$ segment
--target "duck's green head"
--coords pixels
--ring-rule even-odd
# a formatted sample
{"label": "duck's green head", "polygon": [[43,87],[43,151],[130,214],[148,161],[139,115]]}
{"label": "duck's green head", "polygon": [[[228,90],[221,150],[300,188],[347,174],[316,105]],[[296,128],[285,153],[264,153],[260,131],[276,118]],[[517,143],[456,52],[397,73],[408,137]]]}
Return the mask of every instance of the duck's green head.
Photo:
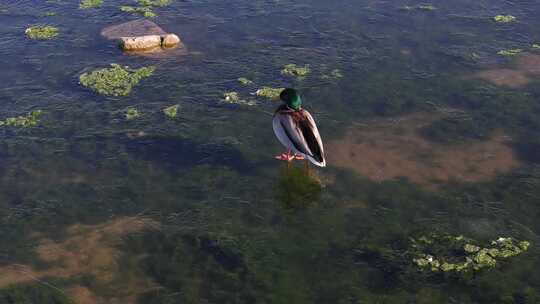
{"label": "duck's green head", "polygon": [[289,107],[295,110],[301,110],[302,100],[300,96],[295,89],[289,88],[285,88],[280,94],[280,99]]}

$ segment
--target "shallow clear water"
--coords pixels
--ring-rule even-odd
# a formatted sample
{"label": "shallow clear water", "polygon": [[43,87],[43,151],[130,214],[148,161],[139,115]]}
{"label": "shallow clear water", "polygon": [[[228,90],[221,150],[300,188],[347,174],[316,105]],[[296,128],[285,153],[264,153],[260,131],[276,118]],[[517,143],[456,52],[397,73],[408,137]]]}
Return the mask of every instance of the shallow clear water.
{"label": "shallow clear water", "polygon": [[[0,119],[19,116],[38,109],[44,111],[36,128],[0,127],[0,303],[222,303],[540,303],[540,261],[538,257],[540,201],[540,128],[539,51],[532,45],[540,43],[540,4],[535,1],[352,1],[290,1],[286,0],[176,1],[156,9],[155,23],[181,37],[189,52],[183,56],[156,58],[122,54],[116,44],[99,36],[103,27],[141,18],[119,10],[119,6],[133,4],[129,1],[105,0],[101,7],[81,11],[76,1],[4,1],[0,3]],[[287,168],[272,158],[282,150],[271,129],[271,115],[279,103],[252,95],[261,86],[296,87],[304,97],[305,107],[315,116],[328,152],[328,168],[305,171],[302,162]],[[464,273],[424,271],[413,262],[411,240],[429,234],[464,236],[484,244],[503,236],[531,242],[526,253],[498,262],[494,268]],[[113,63],[134,67],[157,66],[154,75],[142,81],[128,97],[104,97],[78,84],[78,75]],[[27,39],[23,31],[35,23],[57,26],[61,33],[56,39],[41,41]],[[288,63],[310,66],[310,75],[301,79],[279,73]],[[257,102],[253,106],[223,103],[224,92],[237,91],[242,98]],[[493,22],[494,15],[511,14],[518,19],[506,25]],[[165,106],[180,105],[178,117],[170,120],[162,112]],[[128,122],[124,117],[127,107],[136,107],[143,116]],[[521,55],[509,57],[496,54],[505,49],[523,49]],[[255,82],[245,87],[236,80],[243,76]],[[479,76],[483,70],[493,77]]]}

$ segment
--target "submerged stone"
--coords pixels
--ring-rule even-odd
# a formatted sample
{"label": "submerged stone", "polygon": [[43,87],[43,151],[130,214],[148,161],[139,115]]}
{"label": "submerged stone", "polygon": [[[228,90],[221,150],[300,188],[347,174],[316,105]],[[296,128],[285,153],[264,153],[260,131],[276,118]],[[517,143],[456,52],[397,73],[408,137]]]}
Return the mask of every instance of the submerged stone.
{"label": "submerged stone", "polygon": [[98,7],[102,5],[103,1],[104,0],[82,0],[79,5],[79,8],[84,9],[89,9]]}
{"label": "submerged stone", "polygon": [[269,98],[271,99],[275,99],[279,98],[280,93],[285,89],[283,88],[277,88],[267,87],[263,87],[259,89],[255,93],[257,96]]}
{"label": "submerged stone", "polygon": [[172,105],[174,106],[170,106],[164,109],[163,108],[163,112],[167,117],[171,118],[175,118],[177,116],[178,112],[180,106],[178,105]]}
{"label": "submerged stone", "polygon": [[25,33],[29,38],[34,39],[44,40],[45,39],[51,39],[57,36],[58,36],[58,28],[51,26],[35,25],[37,26],[32,26],[26,29]]}
{"label": "submerged stone", "polygon": [[494,17],[493,16],[494,21],[498,22],[499,23],[508,23],[512,22],[516,20],[516,17],[511,15],[498,15]]}
{"label": "submerged stone", "polygon": [[155,69],[153,66],[136,69],[131,69],[128,67],[122,67],[117,64],[111,64],[111,68],[104,68],[95,70],[91,72],[82,74],[79,78],[80,82],[83,86],[88,87],[101,94],[109,96],[125,96],[129,94],[133,88],[135,86],[144,78],[151,76]]}
{"label": "submerged stone", "polygon": [[0,126],[26,127],[30,127],[35,126],[39,123],[39,117],[41,116],[42,112],[41,110],[36,110],[29,113],[25,116],[11,117],[4,120],[0,120]]}

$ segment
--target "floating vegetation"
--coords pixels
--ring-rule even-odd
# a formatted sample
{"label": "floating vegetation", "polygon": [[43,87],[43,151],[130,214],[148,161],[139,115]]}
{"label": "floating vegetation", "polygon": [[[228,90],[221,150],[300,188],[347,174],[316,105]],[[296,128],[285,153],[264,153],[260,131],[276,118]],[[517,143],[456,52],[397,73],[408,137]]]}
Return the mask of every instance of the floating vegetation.
{"label": "floating vegetation", "polygon": [[342,74],[341,70],[337,69],[333,69],[329,74],[323,74],[321,77],[321,79],[339,79],[343,78],[343,74]]}
{"label": "floating vegetation", "polygon": [[22,116],[7,118],[4,120],[0,120],[0,126],[4,126],[25,127],[29,127],[36,126],[39,122],[39,117],[41,116],[42,112],[41,110],[36,110],[29,113],[25,116]]}
{"label": "floating vegetation", "polygon": [[540,49],[540,44],[533,44],[532,43],[531,48],[536,49]]}
{"label": "floating vegetation", "polygon": [[55,12],[46,12],[44,15],[48,17],[56,16],[58,14]]}
{"label": "floating vegetation", "polygon": [[283,88],[277,88],[267,87],[263,87],[259,89],[254,93],[258,96],[272,99],[276,99],[279,98],[280,93],[285,89]]}
{"label": "floating vegetation", "polygon": [[436,7],[430,4],[419,4],[421,5],[413,6],[406,5],[400,8],[401,10],[405,10],[409,11],[416,10],[433,11],[437,9]]}
{"label": "floating vegetation", "polygon": [[515,56],[519,54],[524,51],[521,49],[510,49],[506,50],[501,50],[496,54],[503,56]]}
{"label": "floating vegetation", "polygon": [[87,9],[96,8],[102,5],[103,1],[104,0],[82,0],[79,5],[79,8],[82,9]]}
{"label": "floating vegetation", "polygon": [[252,106],[257,104],[253,101],[247,101],[240,98],[237,92],[228,92],[224,93],[224,100],[226,103],[235,104],[248,105]]}
{"label": "floating vegetation", "polygon": [[307,76],[310,72],[310,69],[308,65],[303,66],[305,67],[300,67],[295,64],[289,64],[285,65],[281,72],[281,74],[290,76],[303,77]]}
{"label": "floating vegetation", "polygon": [[180,106],[178,105],[172,105],[174,106],[170,106],[164,109],[163,108],[163,112],[167,117],[171,118],[175,118],[177,116],[178,112]]}
{"label": "floating vegetation", "polygon": [[125,116],[127,120],[132,120],[140,117],[141,115],[139,111],[137,109],[133,108],[128,108],[126,112]]}
{"label": "floating vegetation", "polygon": [[0,126],[7,126],[24,127],[28,127],[35,126],[38,124],[39,120],[39,116],[41,116],[42,112],[41,110],[37,110],[29,113],[28,115],[8,118],[2,121],[0,121]]}
{"label": "floating vegetation", "polygon": [[120,10],[125,12],[143,15],[143,16],[148,18],[152,18],[158,16],[153,12],[153,8],[158,7],[168,6],[172,2],[169,0],[137,0],[138,6],[120,6]]}
{"label": "floating vegetation", "polygon": [[516,17],[511,15],[498,15],[494,17],[493,16],[493,20],[496,22],[501,23],[508,23],[512,22],[516,20]]}
{"label": "floating vegetation", "polygon": [[143,16],[148,18],[152,18],[157,16],[152,10],[151,8],[147,7],[139,7],[127,6],[123,6],[119,8],[121,9],[120,10],[124,12],[133,13],[143,15]]}
{"label": "floating vegetation", "polygon": [[528,250],[530,243],[526,241],[519,242],[511,238],[507,238],[501,237],[496,240],[490,242],[488,246],[483,247],[479,245],[473,240],[460,236],[441,235],[433,234],[428,236],[423,236],[416,239],[412,239],[413,262],[423,269],[427,269],[434,272],[463,272],[476,271],[485,268],[492,268],[496,266],[498,260],[504,259],[518,255]]}
{"label": "floating vegetation", "polygon": [[246,78],[242,77],[241,77],[237,79],[240,84],[244,85],[248,85],[253,84],[253,81],[250,80]]}
{"label": "floating vegetation", "polygon": [[95,70],[89,73],[82,74],[79,78],[82,85],[88,87],[101,94],[109,96],[125,96],[129,94],[133,88],[135,86],[139,83],[141,79],[151,76],[156,68],[152,66],[135,69],[131,69],[128,67],[122,67],[117,64],[111,64],[111,68],[106,68]]}
{"label": "floating vegetation", "polygon": [[51,39],[57,36],[58,36],[58,28],[51,26],[35,25],[37,26],[32,26],[26,29],[25,33],[29,38],[34,39],[44,40],[47,39]]}
{"label": "floating vegetation", "polygon": [[226,102],[233,103],[238,102],[240,100],[239,96],[237,92],[227,92],[225,93],[224,94],[224,98]]}

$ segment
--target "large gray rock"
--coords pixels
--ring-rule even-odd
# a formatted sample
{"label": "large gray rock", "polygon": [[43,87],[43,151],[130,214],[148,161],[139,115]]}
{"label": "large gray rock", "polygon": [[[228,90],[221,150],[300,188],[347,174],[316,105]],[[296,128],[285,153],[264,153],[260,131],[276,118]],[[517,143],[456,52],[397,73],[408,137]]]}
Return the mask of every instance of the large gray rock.
{"label": "large gray rock", "polygon": [[[123,50],[127,52],[150,56],[162,53],[166,49],[175,48],[176,52],[167,51],[166,54],[182,55],[186,53],[185,47],[178,36],[174,34],[166,33],[163,29],[153,22],[145,19],[141,19],[107,27],[102,30],[101,35],[108,39],[119,41]],[[152,56],[155,57],[163,57],[161,56]]]}

